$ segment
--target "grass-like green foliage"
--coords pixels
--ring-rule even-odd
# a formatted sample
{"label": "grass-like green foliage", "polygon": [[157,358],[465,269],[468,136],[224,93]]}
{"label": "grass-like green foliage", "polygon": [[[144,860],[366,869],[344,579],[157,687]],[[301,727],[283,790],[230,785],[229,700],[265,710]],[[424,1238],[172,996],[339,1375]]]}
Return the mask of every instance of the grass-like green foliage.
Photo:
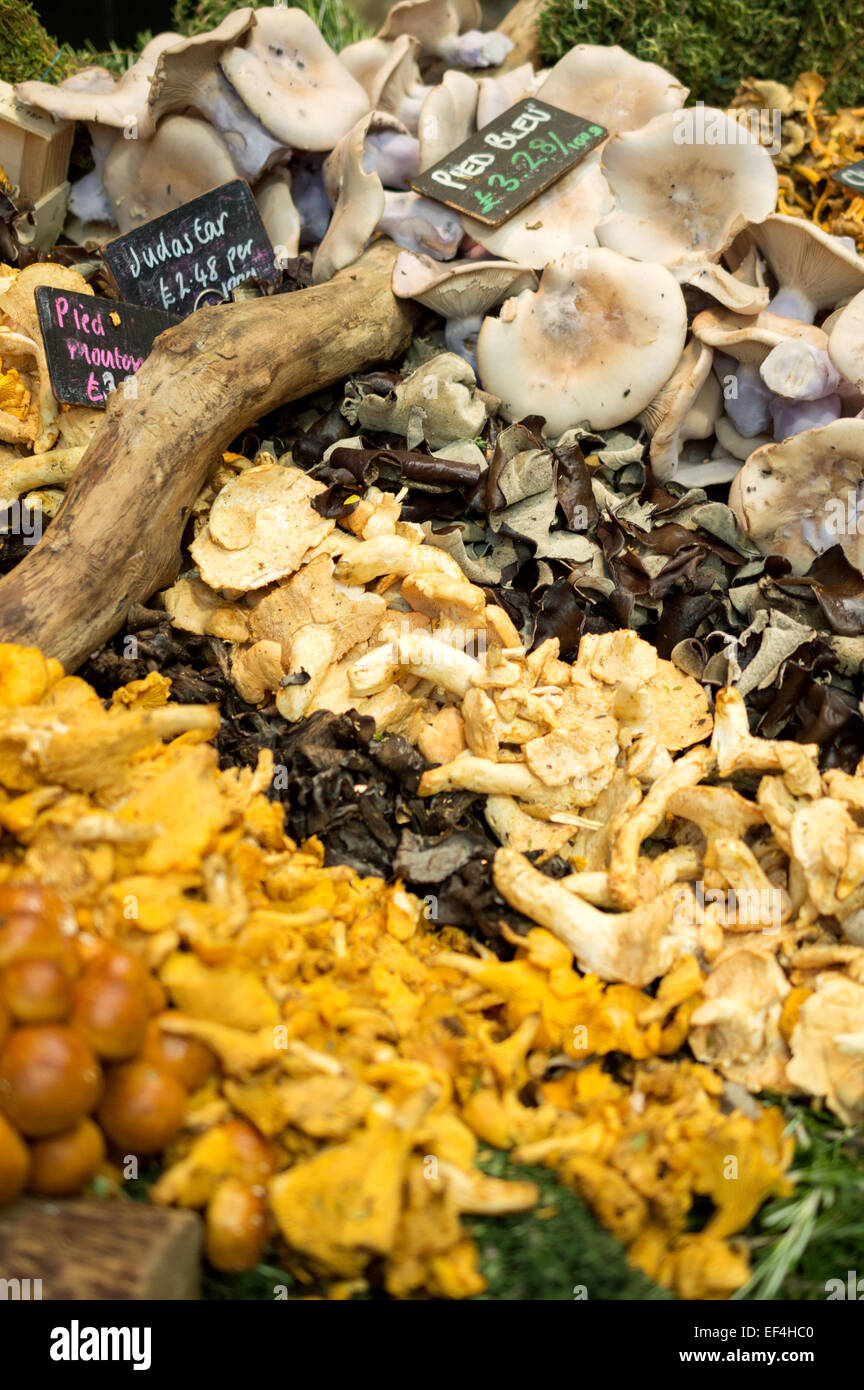
{"label": "grass-like green foliage", "polygon": [[864,105],[864,0],[755,0],[612,0],[588,0],[582,9],[571,0],[553,0],[541,14],[538,27],[539,52],[546,62],[556,61],[576,43],[619,44],[641,59],[656,62],[673,72],[690,90],[690,100],[702,100],[709,104],[727,104],[741,80],[751,75],[791,83],[802,71],[815,71],[831,80],[824,99],[829,107]]}
{"label": "grass-like green foliage", "polygon": [[753,1256],[753,1273],[747,1285],[734,1296],[741,1300],[765,1300],[824,1301],[827,1280],[838,1278],[845,1282],[848,1270],[861,1270],[864,1245],[864,1135],[842,1127],[832,1115],[817,1114],[805,1103],[794,1105],[785,1106],[796,1141],[796,1155],[791,1176],[796,1182],[792,1197],[772,1200],[764,1206],[748,1232]]}
{"label": "grass-like green foliage", "polygon": [[0,79],[11,83],[40,78],[51,68],[51,79],[58,80],[72,71],[78,65],[70,61],[71,55],[61,52],[58,42],[45,31],[32,4],[27,0],[0,0]]}
{"label": "grass-like green foliage", "polygon": [[[305,10],[315,21],[327,43],[336,51],[368,35],[373,31],[364,25],[357,14],[345,0],[292,0],[296,6]],[[214,27],[238,7],[236,0],[175,0],[172,27],[185,34],[198,34]],[[248,0],[253,9],[268,4],[268,0]]]}

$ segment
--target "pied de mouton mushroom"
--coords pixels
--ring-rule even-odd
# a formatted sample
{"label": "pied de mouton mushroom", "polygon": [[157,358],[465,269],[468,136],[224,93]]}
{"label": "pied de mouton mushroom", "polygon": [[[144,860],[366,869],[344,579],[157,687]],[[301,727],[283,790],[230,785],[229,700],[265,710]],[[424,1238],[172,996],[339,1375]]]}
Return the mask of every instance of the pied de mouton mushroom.
{"label": "pied de mouton mushroom", "polygon": [[523,289],[536,287],[536,279],[531,269],[508,261],[461,261],[442,264],[429,258],[402,251],[395,261],[392,279],[393,292],[397,297],[416,300],[445,319],[445,342],[448,350],[462,356],[476,372],[476,340],[484,316],[507,296],[519,294]]}
{"label": "pied de mouton mushroom", "polygon": [[858,501],[864,488],[864,419],[839,419],[825,426],[794,435],[782,442],[766,445],[750,456],[732,483],[728,502],[749,538],[763,554],[778,554],[789,560],[794,574],[805,574],[816,557],[838,543],[851,564],[860,570],[864,565],[864,535],[859,534],[857,523]]}
{"label": "pied de mouton mushroom", "polygon": [[613,135],[642,128],[655,116],[681,108],[689,92],[673,75],[654,63],[642,61],[619,46],[577,44],[558,61],[538,87],[537,96],[544,101],[591,121],[599,122]]}
{"label": "pied de mouton mushroom", "polygon": [[148,106],[157,126],[163,117],[172,113],[194,113],[204,118],[225,138],[238,174],[253,181],[269,166],[290,154],[290,148],[273,136],[249,110],[219,69],[218,61],[223,52],[238,41],[254,24],[254,11],[247,8],[233,12],[215,29],[188,39],[160,55],[151,84]]}
{"label": "pied de mouton mushroom", "polygon": [[497,31],[483,33],[476,27],[483,20],[479,0],[400,0],[389,12],[377,37],[392,40],[406,34],[415,37],[420,43],[422,53],[441,57],[453,68],[482,68],[501,64],[513,48],[513,41]]}
{"label": "pied de mouton mushroom", "polygon": [[597,247],[596,227],[598,223],[614,206],[613,196],[600,167],[598,155],[579,164],[513,216],[494,229],[463,214],[462,224],[466,233],[488,252],[541,270],[551,262],[580,246]]}
{"label": "pied de mouton mushroom", "polygon": [[622,424],[646,408],[674,370],[683,350],[686,331],[686,310],[681,290],[668,270],[658,265],[640,264],[607,249],[590,249],[566,255],[546,268],[536,292],[527,291],[506,301],[498,318],[486,318],[479,335],[477,352],[480,378],[485,387],[501,397],[504,416],[512,421],[534,413],[544,415],[546,432],[554,437],[585,421],[594,429]]}
{"label": "pied de mouton mushroom", "polygon": [[838,238],[813,223],[797,217],[774,213],[748,230],[747,234],[766,260],[778,284],[778,290],[769,305],[775,315],[812,323],[820,310],[835,308],[864,289],[864,260]]}
{"label": "pied de mouton mushroom", "polygon": [[712,372],[713,349],[693,338],[685,348],[677,367],[669,379],[639,417],[651,436],[650,457],[655,476],[661,480],[674,477],[677,470],[681,448],[688,440],[708,438],[713,433],[717,419],[722,413],[722,392],[718,381]]}
{"label": "pied de mouton mushroom", "polygon": [[370,104],[365,92],[326,43],[313,20],[301,9],[278,6],[256,10],[254,27],[244,36],[242,43],[231,46],[219,59],[223,73],[253,115],[278,139],[292,148],[316,151],[329,150],[369,110]]}
{"label": "pied de mouton mushroom", "polygon": [[330,279],[340,269],[354,261],[361,252],[378,225],[385,208],[385,196],[378,173],[368,173],[364,164],[364,144],[373,116],[371,112],[361,118],[347,135],[338,143],[329,160],[325,162],[324,179],[326,188],[328,181],[327,165],[330,164],[330,184],[338,176],[338,194],[330,224],[315,254],[313,265],[313,283],[320,284]]}
{"label": "pied de mouton mushroom", "polygon": [[673,111],[658,115],[640,129],[612,137],[604,147],[601,167],[617,199],[617,209],[603,220],[596,231],[600,244],[637,259],[680,267],[684,274],[701,263],[715,261],[747,222],[758,222],[769,215],[776,204],[778,179],[769,151],[753,141],[735,120],[721,112],[706,110],[704,115],[718,123],[727,141],[715,144],[680,139],[690,112]]}
{"label": "pied de mouton mushroom", "polygon": [[122,233],[176,208],[193,198],[236,177],[236,171],[228,148],[222,136],[205,121],[184,116],[168,116],[150,140],[117,140],[106,159],[103,173],[104,187]]}
{"label": "pied de mouton mushroom", "polygon": [[829,330],[828,353],[835,367],[859,391],[864,392],[864,290],[861,290],[837,315],[833,315]]}

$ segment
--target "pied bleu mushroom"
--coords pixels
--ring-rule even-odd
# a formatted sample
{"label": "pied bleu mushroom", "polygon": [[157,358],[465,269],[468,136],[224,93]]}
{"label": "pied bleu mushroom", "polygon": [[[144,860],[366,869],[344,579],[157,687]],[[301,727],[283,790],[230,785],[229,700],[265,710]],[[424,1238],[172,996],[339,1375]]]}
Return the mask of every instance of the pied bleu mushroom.
{"label": "pied bleu mushroom", "polygon": [[545,431],[554,437],[583,422],[598,430],[627,422],[646,408],[675,370],[683,349],[687,324],[683,294],[670,272],[660,265],[641,264],[606,249],[589,249],[562,257],[545,268],[537,292],[526,291],[506,301],[498,318],[486,318],[479,335],[477,352],[480,379],[485,387],[501,397],[504,417],[513,421],[534,413],[545,417]]}
{"label": "pied bleu mushroom", "polygon": [[[417,61],[420,46],[417,40],[408,34],[402,35],[389,45],[382,40],[369,40],[368,43],[382,43],[389,52],[377,70],[355,74],[366,91],[373,109],[386,111],[396,116],[410,132],[416,134],[421,107],[432,88],[423,83]],[[342,51],[340,58],[351,71],[352,54],[363,46],[362,42]]]}
{"label": "pied bleu mushroom", "polygon": [[330,168],[331,185],[338,176],[338,192],[331,221],[314,257],[312,277],[315,284],[320,284],[330,279],[336,272],[356,259],[376,229],[385,209],[385,196],[378,174],[367,172],[364,162],[364,144],[374,113],[370,113],[361,118],[350,132],[341,140],[325,165],[325,187],[328,179],[327,164]]}
{"label": "pied bleu mushroom", "polygon": [[287,168],[279,167],[260,180],[255,187],[255,201],[268,236],[278,258],[293,258],[298,254],[301,234],[301,218],[293,199],[291,173]]}
{"label": "pied bleu mushroom", "polygon": [[430,91],[421,109],[418,125],[421,170],[428,169],[464,142],[474,130],[478,101],[478,84],[464,72],[450,70],[444,73],[441,82]]}
{"label": "pied bleu mushroom", "polygon": [[445,319],[445,342],[448,350],[464,358],[476,373],[476,341],[484,316],[505,298],[536,286],[536,278],[530,268],[503,261],[452,261],[443,265],[429,258],[402,251],[395,261],[392,279],[393,292],[397,297],[416,300]]}
{"label": "pied bleu mushroom", "polygon": [[778,288],[769,306],[773,314],[812,323],[821,310],[832,309],[850,299],[864,288],[864,260],[845,244],[844,240],[803,219],[775,213],[748,230],[747,234],[766,260],[777,282]]}
{"label": "pied bleu mushroom", "polygon": [[521,100],[536,95],[537,80],[531,63],[525,63],[508,72],[492,77],[479,77],[478,82],[478,96],[476,120],[477,128],[481,129]]}
{"label": "pied bleu mushroom", "polygon": [[513,42],[499,31],[481,32],[478,27],[482,20],[482,11],[478,0],[401,0],[390,11],[377,37],[384,39],[395,39],[402,35],[411,35],[419,41],[422,54],[440,57],[453,68],[472,68],[495,67],[504,61],[513,48]]}
{"label": "pied bleu mushroom", "polygon": [[600,167],[599,156],[587,159],[572,169],[517,213],[494,229],[463,214],[462,223],[466,234],[489,253],[541,270],[551,262],[570,252],[577,246],[597,247],[596,226],[614,206],[614,198]]}
{"label": "pied bleu mushroom", "polygon": [[300,246],[317,246],[325,235],[331,218],[331,206],[323,178],[323,157],[319,154],[297,154],[291,162],[291,195],[301,223]]}
{"label": "pied bleu mushroom", "polygon": [[313,20],[301,9],[278,6],[255,10],[255,23],[239,43],[224,50],[219,60],[224,75],[250,111],[270,133],[286,145],[296,149],[316,151],[330,150],[370,109],[370,102],[363,88],[353,78],[323,38]]}
{"label": "pied bleu mushroom", "polygon": [[602,150],[602,168],[617,201],[616,209],[601,222],[596,232],[600,244],[637,259],[674,267],[677,278],[685,278],[701,265],[716,261],[743,226],[766,218],[776,204],[778,179],[770,154],[733,119],[722,112],[699,107],[699,115],[716,130],[725,143],[687,142],[680,139],[683,123],[692,113],[673,111],[656,116],[641,129],[613,136]]}
{"label": "pied bleu mushroom", "polygon": [[378,225],[378,230],[392,239],[397,245],[414,252],[424,252],[439,260],[450,260],[455,256],[463,237],[463,228],[458,214],[438,203],[412,192],[394,192],[387,190],[384,194],[385,204],[383,214]]}
{"label": "pied bleu mushroom", "polygon": [[249,110],[219,69],[218,61],[227,48],[239,41],[255,22],[253,9],[246,8],[233,12],[216,28],[188,39],[160,55],[151,83],[149,105],[156,126],[164,116],[173,113],[194,113],[206,119],[225,139],[238,174],[253,181],[268,167],[290,155],[290,148],[271,134]]}
{"label": "pied bleu mushroom", "polygon": [[715,432],[718,443],[728,456],[743,462],[757,449],[765,445],[773,442],[771,435],[765,434],[753,436],[742,436],[727,416],[722,416],[715,422]]}
{"label": "pied bleu mushroom", "polygon": [[848,522],[850,499],[855,517],[864,486],[864,419],[842,419],[760,448],[750,456],[732,482],[728,502],[745,532],[763,554],[779,554],[788,560],[794,574],[806,574],[816,557],[838,543],[851,564],[860,571],[864,565],[864,535]]}
{"label": "pied bleu mushroom", "polygon": [[790,339],[771,349],[759,368],[761,378],[772,393],[772,413],[775,439],[783,439],[801,431],[818,427],[839,418],[842,412],[842,403],[839,393],[840,375],[831,361],[826,347],[817,347],[800,339]]}
{"label": "pied bleu mushroom", "polygon": [[570,113],[601,124],[613,135],[642,128],[654,117],[681,108],[689,92],[673,75],[654,63],[642,61],[619,46],[576,44],[558,61],[538,87],[536,95],[541,99]]}
{"label": "pied bleu mushroom", "polygon": [[859,391],[864,392],[864,290],[862,290],[838,313],[831,316],[830,328],[827,322],[822,326],[829,334],[828,352],[832,362],[845,379]]}
{"label": "pied bleu mushroom", "polygon": [[787,340],[802,340],[821,350],[827,346],[827,334],[812,325],[779,316],[766,310],[754,316],[737,314],[730,310],[720,307],[702,311],[692,322],[693,335],[715,349],[715,369],[723,382],[726,411],[736,430],[744,437],[752,437],[773,428],[774,397],[761,376],[759,369],[771,350]]}
{"label": "pied bleu mushroom", "polygon": [[167,32],[158,35],[146,44],[135,63],[108,89],[106,82],[89,80],[84,85],[80,80],[82,74],[75,74],[57,86],[39,81],[29,81],[18,84],[15,89],[16,99],[59,120],[69,120],[101,125],[127,132],[127,140],[145,139],[153,134],[154,125],[148,102],[151,81],[161,54],[184,40],[182,35]]}
{"label": "pied bleu mushroom", "polygon": [[649,455],[655,476],[661,480],[674,477],[677,471],[681,450],[686,441],[706,439],[714,433],[716,421],[722,413],[722,394],[719,383],[711,371],[714,350],[693,338],[687,345],[673,374],[639,416],[651,436]]}
{"label": "pied bleu mushroom", "polygon": [[[384,189],[407,190],[411,179],[419,170],[420,147],[418,139],[410,134],[398,118],[390,113],[376,110],[365,119],[365,133],[363,141],[362,163],[366,173],[377,175]],[[335,204],[342,181],[345,156],[355,135],[353,131],[340,141],[326,158],[322,167],[323,182],[330,202]]]}
{"label": "pied bleu mushroom", "polygon": [[149,140],[118,140],[106,159],[103,176],[105,189],[121,232],[125,232],[157,216],[172,210],[189,200],[237,176],[229,149],[221,135],[205,121],[184,116],[168,116]]}

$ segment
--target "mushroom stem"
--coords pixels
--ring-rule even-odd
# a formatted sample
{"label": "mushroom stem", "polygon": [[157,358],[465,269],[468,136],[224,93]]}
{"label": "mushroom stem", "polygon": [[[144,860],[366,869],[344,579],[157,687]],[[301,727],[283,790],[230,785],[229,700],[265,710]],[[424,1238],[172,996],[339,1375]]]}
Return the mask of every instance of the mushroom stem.
{"label": "mushroom stem", "polygon": [[457,215],[447,208],[411,192],[395,192],[385,191],[385,211],[378,225],[378,230],[391,238],[398,245],[418,253],[425,252],[439,260],[450,260],[456,255],[463,233],[462,225]]}

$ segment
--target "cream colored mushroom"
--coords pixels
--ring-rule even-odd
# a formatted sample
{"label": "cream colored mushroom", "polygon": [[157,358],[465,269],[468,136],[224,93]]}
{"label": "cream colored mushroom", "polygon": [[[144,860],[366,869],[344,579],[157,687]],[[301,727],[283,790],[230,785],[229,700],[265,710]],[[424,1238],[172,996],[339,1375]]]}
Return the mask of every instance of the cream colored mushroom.
{"label": "cream colored mushroom", "polygon": [[187,576],[180,579],[169,589],[162,594],[162,600],[174,626],[182,630],[200,635],[212,635],[226,641],[240,643],[248,640],[249,634],[248,622],[242,610],[235,604],[229,603],[211,589],[198,576]]}
{"label": "cream colored mushroom", "polygon": [[662,480],[673,477],[677,469],[681,447],[687,440],[708,438],[714,431],[715,422],[722,412],[722,394],[719,382],[712,373],[713,350],[692,338],[685,349],[674,373],[639,417],[651,436],[650,457],[655,475]]}
{"label": "cream colored mushroom", "polygon": [[370,109],[368,96],[323,39],[314,21],[302,9],[277,6],[255,11],[255,25],[245,37],[242,46],[236,44],[223,53],[219,62],[225,77],[260,123],[283,143],[298,150],[330,150]]}
{"label": "cream colored mushroom", "polygon": [[478,87],[476,81],[463,72],[448,70],[443,74],[441,82],[430,91],[421,108],[418,126],[421,170],[429,168],[463,143],[474,130],[478,99]]}
{"label": "cream colored mushroom", "polygon": [[58,85],[40,81],[29,81],[18,84],[15,90],[17,100],[44,112],[59,120],[75,120],[129,131],[129,141],[149,139],[154,131],[154,122],[147,103],[151,81],[161,54],[184,41],[183,35],[164,33],[158,35],[145,46],[132,66],[115,82],[81,82],[79,74],[74,74]]}
{"label": "cream colored mushroom", "polygon": [[355,661],[349,669],[349,679],[353,692],[358,695],[374,695],[395,681],[402,670],[429,681],[461,699],[481,667],[475,658],[447,643],[422,633],[403,636],[396,641],[373,649]]}
{"label": "cream colored mushroom", "polygon": [[818,745],[757,738],[750,734],[747,709],[742,696],[732,686],[718,690],[715,700],[714,727],[711,744],[720,777],[727,777],[746,772],[781,772],[792,796],[804,795],[821,796],[821,782],[817,765]]}
{"label": "cream colored mushroom", "polygon": [[362,117],[344,138],[344,144],[335,151],[340,169],[339,191],[330,225],[316,252],[313,264],[313,283],[320,284],[330,279],[340,269],[355,261],[372,235],[384,212],[385,197],[381,181],[377,174],[367,172],[364,163],[364,144],[372,119],[371,113]]}
{"label": "cream colored mushroom", "polygon": [[74,475],[85,452],[84,448],[55,448],[48,451],[22,457],[11,462],[0,464],[0,509],[32,489],[59,483],[67,483]]}
{"label": "cream colored mushroom", "polygon": [[640,129],[612,138],[603,149],[602,168],[619,204],[601,223],[596,231],[600,244],[639,260],[677,266],[715,261],[744,225],[767,218],[776,204],[778,178],[769,151],[747,137],[741,140],[742,128],[732,117],[705,109],[705,118],[716,119],[726,137],[726,143],[689,143],[679,139],[683,121],[690,113],[669,112],[657,116]]}
{"label": "cream colored mushroom", "polygon": [[766,259],[778,283],[778,290],[769,307],[775,315],[811,323],[819,310],[834,308],[864,289],[864,260],[838,238],[806,219],[774,213],[747,230],[748,236]]}
{"label": "cream colored mushroom", "polygon": [[803,1001],[790,1042],[792,1056],[787,1068],[787,1080],[807,1093],[823,1098],[845,1124],[859,1124],[864,1111],[864,1049],[861,1044],[864,1027],[864,986],[830,970],[817,977],[815,991]]}
{"label": "cream colored mushroom", "polygon": [[682,293],[670,273],[661,266],[641,265],[609,250],[590,249],[561,258],[545,269],[537,293],[527,291],[506,302],[498,319],[486,318],[478,340],[478,367],[483,386],[501,397],[504,417],[513,421],[529,414],[543,414],[546,432],[554,437],[583,422],[596,429],[622,424],[644,410],[674,370],[683,349],[686,330],[686,312]]}
{"label": "cream colored mushroom", "polygon": [[795,574],[804,574],[817,556],[838,543],[854,567],[864,566],[864,539],[855,523],[857,500],[864,486],[864,419],[840,419],[821,427],[796,434],[779,443],[765,445],[751,454],[732,482],[728,502],[747,535],[763,554],[779,554],[788,559]]}
{"label": "cream colored mushroom", "polygon": [[864,288],[832,319],[829,336],[828,352],[837,370],[860,391],[864,392]]}
{"label": "cream colored mushroom", "polygon": [[462,222],[465,232],[492,254],[542,270],[552,261],[569,253],[577,246],[597,247],[596,229],[599,222],[614,206],[614,198],[600,167],[599,156],[580,163],[536,197],[524,208],[495,228],[463,215]]}
{"label": "cream colored mushroom", "polygon": [[622,907],[633,907],[638,897],[639,852],[643,841],[655,832],[664,822],[668,812],[668,803],[673,794],[682,788],[694,786],[704,778],[713,767],[715,755],[706,747],[696,747],[687,751],[673,763],[672,767],[655,781],[640,803],[633,809],[625,812],[613,827],[609,864],[609,887],[615,901]]}
{"label": "cream colored mushroom", "polygon": [[577,44],[566,53],[549,72],[537,90],[537,96],[544,101],[606,127],[612,135],[642,128],[655,116],[678,110],[684,103],[689,92],[673,75],[654,63],[641,61],[619,46]]}
{"label": "cream colored mushroom", "polygon": [[478,97],[476,119],[477,129],[481,129],[522,99],[535,95],[537,84],[534,70],[531,63],[525,63],[494,77],[480,77],[478,81]]}
{"label": "cream colored mushroom", "polygon": [[242,699],[252,704],[260,704],[271,694],[277,691],[283,674],[280,643],[262,640],[239,653],[232,664],[230,676]]}
{"label": "cream colored mushroom", "polygon": [[260,180],[255,189],[255,201],[268,236],[277,254],[286,257],[293,257],[298,255],[301,231],[300,217],[291,193],[291,174],[287,168],[281,167]]}
{"label": "cream colored mushroom", "polygon": [[765,1089],[783,1090],[787,1089],[786,1066],[789,1055],[780,1031],[783,1002],[790,992],[788,981],[770,951],[750,946],[733,946],[714,963],[702,990],[703,999],[692,1015],[688,1042],[698,1060],[718,1068],[723,1075],[755,1092]]}
{"label": "cream colored mushroom", "polygon": [[534,868],[526,858],[511,849],[497,850],[493,870],[494,884],[510,904],[549,930],[572,951],[579,968],[607,981],[619,981],[641,988],[667,971],[681,955],[693,950],[696,944],[695,929],[682,923],[696,917],[681,911],[681,902],[693,895],[685,885],[671,888],[650,902],[620,914],[601,912]]}
{"label": "cream colored mushroom", "polygon": [[122,233],[175,208],[212,188],[235,178],[236,172],[229,149],[222,136],[205,121],[176,115],[165,118],[152,138],[116,142],[106,158],[103,174],[105,190]]}

